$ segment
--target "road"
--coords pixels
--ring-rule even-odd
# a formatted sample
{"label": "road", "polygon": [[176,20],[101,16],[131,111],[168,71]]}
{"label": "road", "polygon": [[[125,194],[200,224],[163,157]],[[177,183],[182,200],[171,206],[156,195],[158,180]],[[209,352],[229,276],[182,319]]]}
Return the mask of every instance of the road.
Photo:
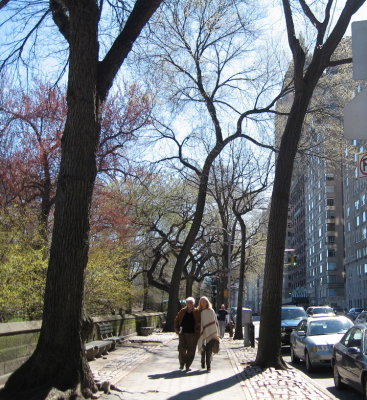
{"label": "road", "polygon": [[283,346],[282,351],[283,359],[291,365],[299,370],[311,378],[315,381],[321,386],[325,388],[333,395],[337,398],[341,400],[360,400],[364,397],[360,393],[349,387],[345,389],[341,390],[335,389],[331,367],[329,368],[323,368],[315,369],[315,372],[309,373],[306,370],[304,361],[297,364],[292,364],[290,356],[290,346]]}
{"label": "road", "polygon": [[[282,355],[284,360],[292,366],[296,368],[309,377],[317,382],[318,384],[326,389],[333,395],[338,399],[343,400],[362,400],[363,398],[362,394],[349,387],[343,390],[336,390],[334,384],[332,372],[332,368],[321,368],[314,371],[316,372],[308,373],[306,370],[305,365],[303,362],[296,364],[291,364],[290,351],[290,346],[282,346]],[[258,338],[259,332],[259,321],[254,321],[255,331],[255,338]]]}

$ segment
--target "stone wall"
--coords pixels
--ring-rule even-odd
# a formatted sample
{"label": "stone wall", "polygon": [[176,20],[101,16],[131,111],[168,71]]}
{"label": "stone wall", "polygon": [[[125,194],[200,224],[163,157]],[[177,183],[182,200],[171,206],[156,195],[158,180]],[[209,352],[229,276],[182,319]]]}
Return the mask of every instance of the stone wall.
{"label": "stone wall", "polygon": [[[0,323],[0,385],[6,376],[12,372],[25,362],[33,352],[37,343],[41,326],[41,321],[30,321],[26,322]],[[166,314],[158,312],[137,312],[139,313],[120,315],[109,315],[92,317],[93,323],[93,329],[87,341],[100,339],[98,329],[96,323],[108,322],[111,323],[114,329],[114,334],[125,336],[140,334],[140,327],[148,327],[161,328]]]}

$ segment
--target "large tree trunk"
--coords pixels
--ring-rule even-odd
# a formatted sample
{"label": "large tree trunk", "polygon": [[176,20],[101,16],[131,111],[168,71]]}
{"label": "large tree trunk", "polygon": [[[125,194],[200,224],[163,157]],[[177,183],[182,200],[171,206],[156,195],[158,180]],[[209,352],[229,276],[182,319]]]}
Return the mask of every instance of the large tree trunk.
{"label": "large tree trunk", "polygon": [[[5,387],[5,393],[19,392],[19,388],[26,391],[39,387],[46,389],[56,388],[62,391],[69,389],[76,390],[79,384],[87,391],[96,391],[93,377],[84,353],[81,335],[83,294],[84,290],[84,271],[87,264],[88,250],[89,215],[93,187],[96,174],[95,155],[98,143],[99,131],[99,116],[96,86],[98,52],[97,31],[99,10],[96,5],[89,1],[73,8],[70,14],[70,57],[67,99],[68,105],[68,113],[62,143],[62,154],[57,189],[53,234],[45,293],[42,329],[36,350],[29,360],[10,377]],[[28,395],[23,397],[29,399]]]}
{"label": "large tree trunk", "polygon": [[[69,69],[67,99],[68,111],[61,149],[62,151],[55,205],[54,225],[45,293],[43,319],[40,337],[35,351],[28,361],[12,374],[0,394],[0,399],[14,399],[41,400],[47,398],[70,398],[77,399],[81,392],[88,397],[97,389],[85,355],[82,335],[84,279],[88,258],[89,215],[96,172],[96,153],[99,142],[101,110],[115,76],[144,26],[163,0],[136,0],[134,8],[126,22],[125,26],[102,62],[98,61],[98,27],[100,12],[96,0],[77,0],[64,2],[62,8],[58,2],[50,2],[53,12],[54,20],[69,44]],[[65,392],[65,396],[57,392]]]}

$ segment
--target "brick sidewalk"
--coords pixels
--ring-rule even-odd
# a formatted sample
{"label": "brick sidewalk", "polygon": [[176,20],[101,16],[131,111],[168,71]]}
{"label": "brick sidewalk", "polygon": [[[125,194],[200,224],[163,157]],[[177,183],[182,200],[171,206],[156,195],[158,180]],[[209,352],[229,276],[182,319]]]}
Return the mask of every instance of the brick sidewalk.
{"label": "brick sidewalk", "polygon": [[[316,384],[304,374],[293,368],[286,370],[276,370],[272,368],[264,370],[252,364],[256,357],[256,349],[248,347],[243,347],[243,340],[233,340],[227,337],[221,341],[221,352],[226,351],[233,369],[239,380],[246,400],[268,400],[272,399],[281,400],[329,400],[337,399],[325,389]],[[100,382],[109,381],[114,385],[138,366],[153,355],[157,356],[161,347],[177,337],[173,333],[157,333],[147,337],[136,336],[131,338],[115,351],[110,353],[105,359],[100,359],[90,363],[95,379]],[[113,390],[110,395],[103,395],[99,398],[105,400],[124,399],[123,392],[119,393]],[[146,377],[143,373],[140,380],[143,388]],[[192,388],[199,383],[193,377],[191,381]],[[214,368],[221,368],[216,365],[214,359]]]}

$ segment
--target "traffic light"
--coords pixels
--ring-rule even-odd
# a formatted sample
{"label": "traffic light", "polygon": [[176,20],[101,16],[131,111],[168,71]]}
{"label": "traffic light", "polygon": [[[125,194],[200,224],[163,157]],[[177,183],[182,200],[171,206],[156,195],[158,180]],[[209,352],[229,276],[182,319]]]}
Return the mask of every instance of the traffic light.
{"label": "traffic light", "polygon": [[297,255],[291,255],[291,265],[293,266],[297,266],[298,264]]}

